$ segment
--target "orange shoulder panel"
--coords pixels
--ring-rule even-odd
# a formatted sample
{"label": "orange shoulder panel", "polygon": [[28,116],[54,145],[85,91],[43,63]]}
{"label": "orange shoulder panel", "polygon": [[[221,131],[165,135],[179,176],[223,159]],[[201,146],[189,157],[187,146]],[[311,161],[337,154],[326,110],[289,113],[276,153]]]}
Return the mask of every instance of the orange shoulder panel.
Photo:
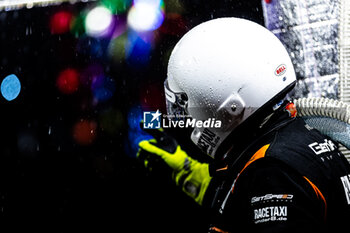
{"label": "orange shoulder panel", "polygon": [[245,165],[241,171],[239,172],[241,173],[252,163],[257,160],[264,157],[266,152],[270,145],[271,144],[268,144],[264,146],[259,149],[251,158]]}
{"label": "orange shoulder panel", "polygon": [[250,159],[245,165],[241,171],[239,173],[236,178],[232,187],[231,192],[233,192],[235,185],[235,184],[238,179],[240,175],[249,165],[255,161],[264,157],[268,148],[269,148],[270,144],[268,144],[264,146],[259,149]]}

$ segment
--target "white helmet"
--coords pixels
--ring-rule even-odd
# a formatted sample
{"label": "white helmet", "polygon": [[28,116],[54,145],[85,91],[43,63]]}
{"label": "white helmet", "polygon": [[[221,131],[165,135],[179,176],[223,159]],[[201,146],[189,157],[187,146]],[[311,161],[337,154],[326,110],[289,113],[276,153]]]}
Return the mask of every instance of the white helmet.
{"label": "white helmet", "polygon": [[280,101],[294,86],[296,79],[292,63],[286,50],[280,41],[267,29],[253,22],[237,18],[221,18],[208,21],[197,26],[184,35],[174,48],[169,61],[167,79],[165,83],[165,87],[168,115],[181,114],[189,115],[194,119],[198,121],[214,120],[221,121],[221,127],[200,127],[202,124],[196,125],[191,135],[192,141],[211,157],[215,158],[219,148],[228,137],[236,128],[250,117],[259,109],[273,102]]}

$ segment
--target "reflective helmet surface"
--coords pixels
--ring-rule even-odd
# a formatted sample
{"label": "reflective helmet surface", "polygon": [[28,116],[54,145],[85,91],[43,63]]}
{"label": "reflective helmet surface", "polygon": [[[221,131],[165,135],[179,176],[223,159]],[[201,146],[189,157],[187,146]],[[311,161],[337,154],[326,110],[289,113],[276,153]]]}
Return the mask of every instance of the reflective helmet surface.
{"label": "reflective helmet surface", "polygon": [[181,38],[173,50],[169,60],[167,78],[165,82],[165,87],[168,115],[187,115],[197,121],[221,121],[220,127],[214,127],[212,122],[205,127],[201,124],[195,125],[191,135],[192,141],[211,157],[215,157],[217,151],[221,144],[236,127],[241,124],[269,101],[295,83],[296,78],[292,63],[286,50],[278,38],[265,28],[253,22],[244,19],[234,18],[220,18],[205,22],[193,28]]}

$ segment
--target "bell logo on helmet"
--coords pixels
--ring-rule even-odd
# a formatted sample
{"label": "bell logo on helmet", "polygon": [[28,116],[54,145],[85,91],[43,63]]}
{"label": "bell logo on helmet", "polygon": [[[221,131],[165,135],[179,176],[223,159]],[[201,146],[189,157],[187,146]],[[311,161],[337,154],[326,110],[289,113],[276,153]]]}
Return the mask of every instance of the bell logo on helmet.
{"label": "bell logo on helmet", "polygon": [[280,65],[276,68],[275,72],[274,72],[276,76],[280,76],[284,74],[285,74],[286,70],[286,65],[282,64]]}

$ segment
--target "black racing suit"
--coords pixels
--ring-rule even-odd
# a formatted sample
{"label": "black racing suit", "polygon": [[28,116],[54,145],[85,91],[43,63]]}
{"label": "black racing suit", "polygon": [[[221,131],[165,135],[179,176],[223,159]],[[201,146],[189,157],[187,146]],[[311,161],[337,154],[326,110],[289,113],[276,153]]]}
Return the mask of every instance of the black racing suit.
{"label": "black racing suit", "polygon": [[209,232],[274,232],[336,232],[347,231],[350,223],[350,166],[347,160],[337,149],[337,145],[328,138],[309,126],[300,118],[291,118],[284,113],[279,116],[276,122],[265,127],[261,135],[257,140],[246,147],[244,151],[237,153],[241,161],[235,161],[224,175],[218,174],[224,170],[218,168],[210,188],[216,192],[207,192],[206,201],[213,200],[211,204],[215,212]]}

